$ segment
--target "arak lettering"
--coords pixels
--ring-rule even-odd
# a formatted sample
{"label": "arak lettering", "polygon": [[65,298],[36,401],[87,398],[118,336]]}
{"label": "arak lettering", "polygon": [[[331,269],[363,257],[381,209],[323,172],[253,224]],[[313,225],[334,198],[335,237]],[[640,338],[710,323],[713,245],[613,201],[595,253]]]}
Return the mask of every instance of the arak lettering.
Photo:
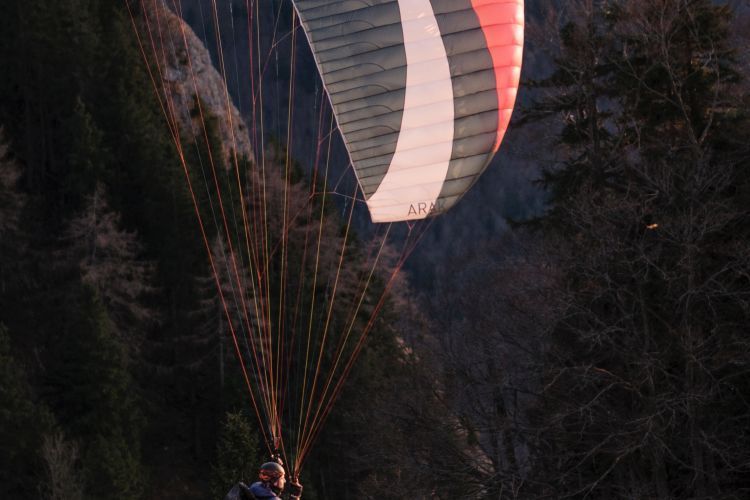
{"label": "arak lettering", "polygon": [[441,201],[429,203],[424,202],[414,203],[411,204],[408,212],[408,216],[425,216],[430,215],[442,210],[443,206],[442,202]]}

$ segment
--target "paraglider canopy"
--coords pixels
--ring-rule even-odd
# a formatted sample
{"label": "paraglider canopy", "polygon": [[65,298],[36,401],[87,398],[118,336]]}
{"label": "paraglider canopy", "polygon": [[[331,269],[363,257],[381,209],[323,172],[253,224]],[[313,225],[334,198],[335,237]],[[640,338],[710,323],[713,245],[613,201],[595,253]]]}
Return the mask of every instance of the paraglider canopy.
{"label": "paraglider canopy", "polygon": [[473,184],[485,169],[499,147],[509,123],[519,84],[524,38],[524,0],[375,0],[367,1],[294,0],[295,5],[306,33],[373,221],[384,222],[421,219],[444,212],[454,205]]}

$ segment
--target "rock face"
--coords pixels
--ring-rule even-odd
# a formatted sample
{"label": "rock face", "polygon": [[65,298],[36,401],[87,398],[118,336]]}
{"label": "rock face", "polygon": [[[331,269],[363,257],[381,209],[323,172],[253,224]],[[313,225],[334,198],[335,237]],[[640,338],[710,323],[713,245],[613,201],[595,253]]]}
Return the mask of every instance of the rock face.
{"label": "rock face", "polygon": [[149,39],[143,41],[147,53],[157,57],[157,71],[154,75],[161,78],[162,91],[168,96],[166,100],[182,134],[203,138],[203,120],[214,118],[213,122],[227,166],[233,165],[233,150],[240,157],[252,158],[252,148],[247,126],[228,93],[225,80],[212,63],[209,52],[193,30],[161,0],[148,2],[142,17],[142,22]]}

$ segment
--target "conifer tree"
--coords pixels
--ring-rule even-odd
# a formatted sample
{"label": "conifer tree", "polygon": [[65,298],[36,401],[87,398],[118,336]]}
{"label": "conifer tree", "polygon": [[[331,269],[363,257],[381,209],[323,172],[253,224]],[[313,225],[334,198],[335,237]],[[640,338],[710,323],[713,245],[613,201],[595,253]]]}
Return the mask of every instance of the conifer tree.
{"label": "conifer tree", "polygon": [[95,291],[89,285],[82,285],[79,290],[73,289],[67,305],[71,313],[67,321],[59,325],[58,340],[53,361],[46,375],[46,399],[66,433],[80,444],[86,479],[86,495],[103,498],[115,492],[120,499],[135,499],[140,497],[143,479],[140,461],[140,444],[142,417],[129,372],[126,350],[115,336],[112,325],[105,308]]}
{"label": "conifer tree", "polygon": [[236,482],[241,480],[250,485],[255,480],[255,470],[259,465],[260,452],[257,434],[257,430],[250,423],[247,416],[241,412],[229,412],[226,416],[217,444],[216,461],[213,467],[212,489],[212,498],[222,498]]}
{"label": "conifer tree", "polygon": [[42,464],[39,452],[42,442],[41,436],[52,427],[52,417],[43,405],[35,401],[22,366],[13,358],[10,346],[10,339],[6,328],[0,323],[0,444],[2,448],[0,455],[0,494],[4,498],[34,499],[39,479],[38,474]]}
{"label": "conifer tree", "polygon": [[[214,361],[219,370],[219,383],[222,391],[227,384],[233,385],[227,376],[228,372],[236,373],[238,365],[231,335],[232,328],[245,349],[246,340],[250,338],[247,331],[249,319],[249,327],[257,330],[259,323],[251,297],[252,293],[249,281],[251,277],[243,263],[239,261],[236,273],[223,237],[216,237],[211,247],[216,274],[213,269],[207,269],[207,275],[198,279],[198,289],[201,296],[200,307],[194,311],[196,323],[193,342],[198,350],[199,359],[189,358],[202,366]],[[221,291],[217,291],[217,277]],[[244,314],[244,310],[248,310],[248,319]],[[237,273],[241,283],[237,284]]]}
{"label": "conifer tree", "polygon": [[13,160],[9,158],[10,154],[8,145],[4,143],[3,131],[0,127],[0,234],[4,235],[0,241],[0,297],[8,293],[13,294],[11,289],[24,281],[21,269],[22,256],[28,242],[21,227],[22,221],[22,211],[27,202],[26,196],[19,190],[18,184],[21,172]]}
{"label": "conifer tree", "polygon": [[64,178],[62,192],[62,196],[65,200],[65,206],[70,205],[71,210],[79,210],[86,202],[88,197],[97,189],[105,167],[105,155],[102,144],[102,133],[80,96],[76,101],[72,114],[68,120],[65,130],[68,136],[67,141],[70,146],[70,151],[68,156],[69,168]]}
{"label": "conifer tree", "polygon": [[[68,172],[69,138],[65,129],[79,96],[86,102],[92,87],[91,77],[96,67],[94,55],[98,49],[99,33],[98,25],[90,14],[90,0],[42,0],[20,1],[13,0],[6,3],[1,30],[9,42],[1,45],[0,56],[7,71],[3,80],[0,95],[0,114],[8,129],[9,137],[25,167],[25,184],[31,191],[58,190]],[[45,199],[49,206],[56,208],[62,199],[47,192]]]}

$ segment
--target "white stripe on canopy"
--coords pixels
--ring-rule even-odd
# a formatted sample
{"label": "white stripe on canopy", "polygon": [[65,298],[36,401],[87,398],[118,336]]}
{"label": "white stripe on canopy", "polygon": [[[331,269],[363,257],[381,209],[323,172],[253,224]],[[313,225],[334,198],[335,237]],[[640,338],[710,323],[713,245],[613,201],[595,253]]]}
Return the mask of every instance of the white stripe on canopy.
{"label": "white stripe on canopy", "polygon": [[[454,130],[454,115],[453,88],[447,56],[436,18],[429,0],[398,0],[401,15],[407,63],[407,73],[404,110],[396,150],[389,168],[377,190],[367,201],[373,222],[385,222],[422,219],[429,215],[441,192],[448,170],[453,148]],[[430,92],[423,91],[425,84],[429,84]]]}

